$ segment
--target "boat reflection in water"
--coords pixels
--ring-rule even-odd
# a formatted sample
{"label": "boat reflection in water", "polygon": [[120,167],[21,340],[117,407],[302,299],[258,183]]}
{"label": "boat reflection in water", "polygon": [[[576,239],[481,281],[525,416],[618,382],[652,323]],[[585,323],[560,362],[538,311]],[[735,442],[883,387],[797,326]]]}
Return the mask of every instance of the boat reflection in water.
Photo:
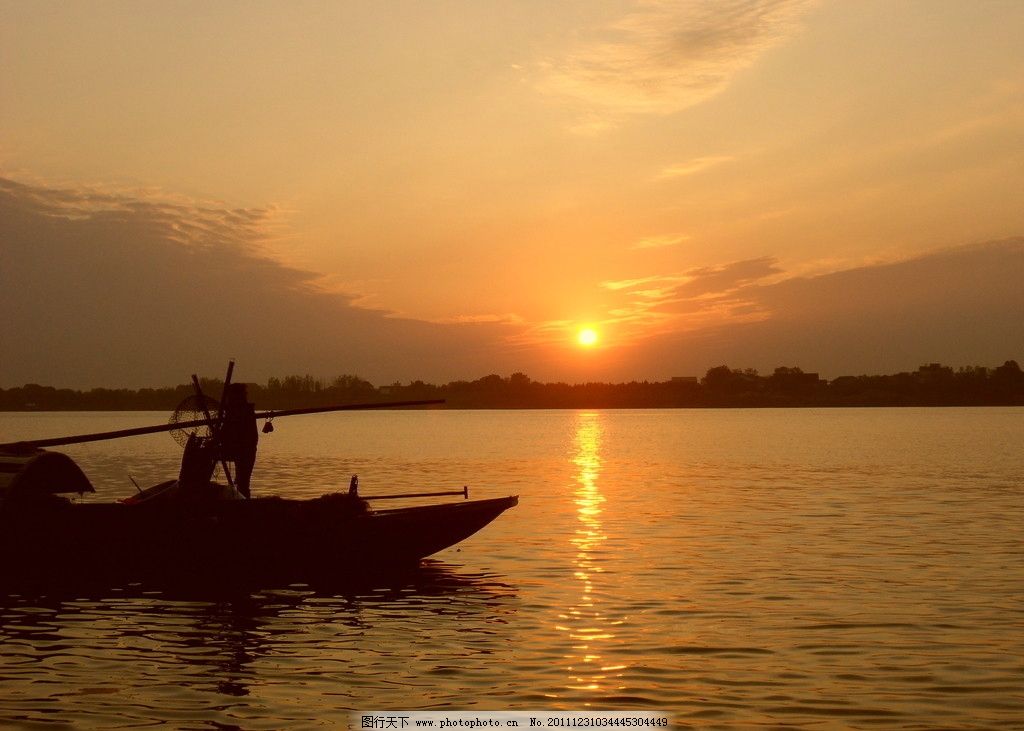
{"label": "boat reflection in water", "polygon": [[626,666],[608,661],[607,655],[615,636],[613,628],[622,622],[608,617],[601,590],[603,544],[607,539],[602,520],[603,507],[606,500],[598,485],[601,469],[601,448],[603,433],[603,415],[598,412],[579,412],[577,416],[572,462],[577,469],[574,497],[577,524],[570,542],[575,546],[574,577],[579,583],[579,600],[566,613],[558,616],[563,624],[557,627],[568,635],[572,652],[567,656],[569,683],[566,688],[586,706],[592,705],[589,700],[605,696],[618,689],[618,677]]}
{"label": "boat reflection in water", "polygon": [[[472,652],[489,656],[502,650],[498,629],[517,611],[517,591],[500,576],[427,559],[420,568],[385,582],[315,586],[304,584],[263,588],[195,583],[154,587],[139,585],[114,586],[83,583],[65,592],[35,595],[0,593],[0,644],[8,649],[0,659],[0,727],[43,724],[57,714],[77,727],[134,726],[141,717],[176,727],[263,728],[268,714],[302,719],[314,707],[318,722],[339,728],[347,725],[348,709],[376,705],[398,707],[415,693],[419,704],[437,703],[433,688],[416,679],[423,665],[458,668],[472,662]],[[503,668],[495,667],[492,682],[497,683]]]}

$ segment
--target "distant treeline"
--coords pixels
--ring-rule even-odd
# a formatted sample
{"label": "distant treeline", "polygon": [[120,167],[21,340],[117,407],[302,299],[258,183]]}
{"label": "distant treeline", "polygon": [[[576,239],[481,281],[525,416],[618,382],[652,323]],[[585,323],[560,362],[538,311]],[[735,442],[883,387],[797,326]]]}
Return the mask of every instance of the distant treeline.
{"label": "distant treeline", "polygon": [[[995,369],[977,366],[955,369],[935,363],[921,366],[916,371],[874,376],[844,376],[828,381],[794,367],[778,367],[768,376],[751,369],[732,369],[724,365],[712,368],[701,379],[682,377],[660,382],[596,383],[575,384],[535,382],[522,372],[506,377],[491,374],[474,381],[457,381],[438,386],[420,381],[377,387],[356,375],[343,375],[326,382],[308,375],[271,378],[266,385],[249,384],[249,397],[262,409],[282,409],[352,403],[430,399],[445,399],[449,408],[651,408],[708,407],[918,406],[1024,405],[1024,374],[1016,361],[1010,360]],[[165,388],[73,390],[30,384],[18,388],[0,389],[0,410],[172,410],[193,391],[191,384]],[[220,395],[222,381],[202,379],[202,387],[208,395]]]}

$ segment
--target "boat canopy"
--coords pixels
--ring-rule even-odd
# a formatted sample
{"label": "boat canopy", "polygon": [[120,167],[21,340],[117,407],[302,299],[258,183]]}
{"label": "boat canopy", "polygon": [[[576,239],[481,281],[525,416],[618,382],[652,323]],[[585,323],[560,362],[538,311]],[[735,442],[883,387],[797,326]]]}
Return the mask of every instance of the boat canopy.
{"label": "boat canopy", "polygon": [[35,450],[22,453],[0,453],[0,502],[16,498],[21,498],[47,494],[94,492],[94,488],[86,476],[73,460],[65,454],[40,450]]}

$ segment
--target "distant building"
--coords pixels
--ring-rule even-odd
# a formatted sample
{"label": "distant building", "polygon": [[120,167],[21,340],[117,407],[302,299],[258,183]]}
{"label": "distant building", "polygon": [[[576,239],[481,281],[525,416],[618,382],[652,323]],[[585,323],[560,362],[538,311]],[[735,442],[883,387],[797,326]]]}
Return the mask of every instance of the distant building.
{"label": "distant building", "polygon": [[920,366],[916,374],[919,381],[927,383],[944,380],[950,378],[954,375],[953,369],[949,367],[943,366],[939,363],[931,363]]}
{"label": "distant building", "polygon": [[775,369],[774,374],[767,379],[777,388],[787,390],[812,388],[822,383],[819,373],[815,372],[811,373],[807,373],[798,368],[779,367]]}

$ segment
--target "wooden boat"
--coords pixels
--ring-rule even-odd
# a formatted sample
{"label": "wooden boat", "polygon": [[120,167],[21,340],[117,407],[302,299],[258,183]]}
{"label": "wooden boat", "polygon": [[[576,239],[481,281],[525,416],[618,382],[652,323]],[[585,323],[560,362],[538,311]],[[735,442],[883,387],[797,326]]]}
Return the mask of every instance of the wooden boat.
{"label": "wooden boat", "polygon": [[239,500],[174,501],[149,503],[74,503],[51,495],[6,503],[0,510],[0,576],[52,574],[139,577],[156,575],[257,577],[336,578],[415,567],[420,560],[468,538],[518,502],[516,496],[414,507],[374,510],[361,498],[336,493],[307,501],[270,497]]}
{"label": "wooden boat", "polygon": [[[0,445],[0,580],[38,576],[88,576],[128,578],[156,576],[315,578],[355,578],[417,566],[420,560],[468,538],[518,502],[517,496],[469,501],[467,491],[381,496],[377,499],[460,494],[466,499],[460,502],[377,510],[357,492],[355,478],[348,491],[305,500],[270,497],[245,498],[236,490],[225,463],[226,485],[210,480],[210,471],[196,480],[188,446],[180,475],[118,503],[95,503],[68,500],[66,493],[93,493],[93,487],[80,468],[66,455],[39,448],[170,429],[167,425],[139,429]],[[301,410],[297,413],[390,406],[395,403],[354,405]],[[203,448],[199,465],[224,457],[220,450]],[[218,416],[192,423],[216,426]],[[216,429],[206,447],[217,442]],[[294,412],[276,412],[274,419]]]}

